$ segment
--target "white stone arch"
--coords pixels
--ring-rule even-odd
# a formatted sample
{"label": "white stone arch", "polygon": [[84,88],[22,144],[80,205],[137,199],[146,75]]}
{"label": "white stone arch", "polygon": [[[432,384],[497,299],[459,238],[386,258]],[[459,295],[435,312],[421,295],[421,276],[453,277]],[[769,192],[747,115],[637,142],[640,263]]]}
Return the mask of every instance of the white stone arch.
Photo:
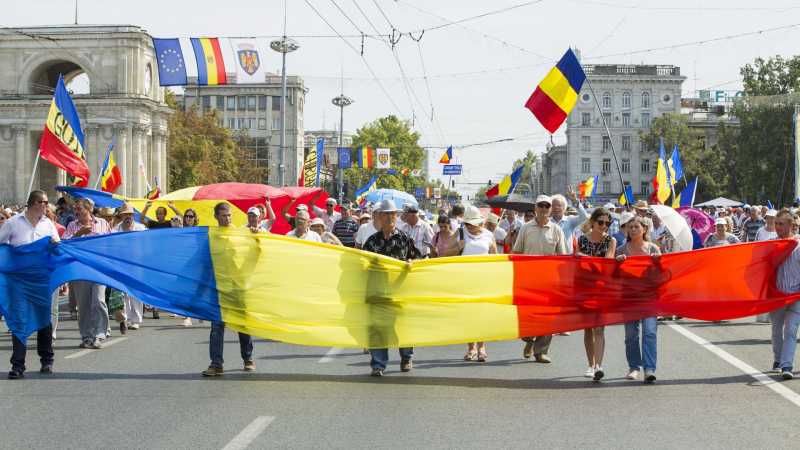
{"label": "white stone arch", "polygon": [[93,93],[96,83],[95,78],[91,72],[86,70],[85,66],[91,66],[85,61],[81,61],[71,53],[61,50],[54,50],[47,52],[42,52],[29,59],[24,65],[19,77],[18,92],[23,95],[52,95],[60,72],[65,84],[69,84],[73,79],[82,74],[86,74],[90,81],[90,93]]}

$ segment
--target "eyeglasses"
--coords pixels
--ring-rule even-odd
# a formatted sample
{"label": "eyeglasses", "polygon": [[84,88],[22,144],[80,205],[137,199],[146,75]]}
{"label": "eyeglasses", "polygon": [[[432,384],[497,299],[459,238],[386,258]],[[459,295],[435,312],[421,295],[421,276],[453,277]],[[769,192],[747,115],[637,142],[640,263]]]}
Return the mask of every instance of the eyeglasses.
{"label": "eyeglasses", "polygon": [[188,219],[192,219],[196,218],[196,215],[184,215],[184,218]]}
{"label": "eyeglasses", "polygon": [[549,209],[551,206],[551,204],[545,203],[537,203],[537,207],[545,209]]}
{"label": "eyeglasses", "polygon": [[608,221],[598,220],[595,222],[599,225],[608,227],[609,226],[612,224],[612,221]]}

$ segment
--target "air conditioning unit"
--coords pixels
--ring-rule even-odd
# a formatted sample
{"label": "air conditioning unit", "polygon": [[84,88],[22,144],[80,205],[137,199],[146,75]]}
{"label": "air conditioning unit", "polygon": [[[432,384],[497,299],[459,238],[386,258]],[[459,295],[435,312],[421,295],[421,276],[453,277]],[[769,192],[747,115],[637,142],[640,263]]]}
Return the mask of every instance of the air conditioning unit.
{"label": "air conditioning unit", "polygon": [[636,119],[635,120],[635,121],[633,122],[638,123],[640,122],[638,118]]}
{"label": "air conditioning unit", "polygon": [[609,172],[605,171],[604,172],[603,170],[602,175],[608,175]]}

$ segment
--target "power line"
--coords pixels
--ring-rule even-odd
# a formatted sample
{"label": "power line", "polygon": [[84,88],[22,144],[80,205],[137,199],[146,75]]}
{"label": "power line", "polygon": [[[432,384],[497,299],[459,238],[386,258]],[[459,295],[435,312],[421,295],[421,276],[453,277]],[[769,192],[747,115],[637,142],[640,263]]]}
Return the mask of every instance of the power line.
{"label": "power line", "polygon": [[580,3],[607,7],[622,8],[627,8],[643,10],[663,10],[686,11],[706,11],[710,12],[715,11],[746,11],[750,12],[757,11],[763,11],[780,13],[796,9],[800,9],[800,6],[761,7],[705,7],[701,6],[697,7],[646,7],[636,6],[632,7],[627,5],[611,4],[607,3],[583,0],[568,0],[576,3]]}
{"label": "power line", "polygon": [[509,11],[541,2],[543,0],[537,0],[505,8],[498,10],[485,13],[475,16],[455,21],[448,21],[448,23],[433,27],[425,28],[410,32],[411,33],[415,33],[419,32],[430,31],[449,26],[454,25],[484,17]]}

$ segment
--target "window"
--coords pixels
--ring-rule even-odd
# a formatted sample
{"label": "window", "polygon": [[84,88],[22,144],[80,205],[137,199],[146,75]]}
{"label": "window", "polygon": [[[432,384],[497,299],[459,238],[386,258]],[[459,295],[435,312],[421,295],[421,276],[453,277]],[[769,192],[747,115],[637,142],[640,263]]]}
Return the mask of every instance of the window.
{"label": "window", "polygon": [[227,119],[227,127],[230,129],[234,129],[235,125],[235,119],[231,118]]}
{"label": "window", "polygon": [[209,109],[211,106],[211,97],[209,96],[203,96],[202,99],[202,105],[203,109]]}
{"label": "window", "polygon": [[605,150],[610,150],[611,148],[611,142],[608,136],[603,136],[602,139],[603,139],[602,144],[602,149]]}
{"label": "window", "polygon": [[627,135],[626,136],[622,136],[622,150],[625,150],[630,151],[631,149],[631,136]]}
{"label": "window", "polygon": [[624,92],[622,95],[622,108],[630,108],[631,106],[631,96],[630,92]]}
{"label": "window", "polygon": [[610,109],[611,107],[611,93],[606,91],[603,95],[603,100],[602,104],[604,109]]}
{"label": "window", "polygon": [[254,130],[255,128],[255,119],[251,118],[252,119],[247,119],[247,128],[250,130]]}
{"label": "window", "polygon": [[605,194],[610,194],[611,192],[611,182],[609,181],[603,181],[602,186],[602,193]]}
{"label": "window", "polygon": [[265,96],[258,96],[258,108],[262,110],[264,110],[266,109],[267,101],[267,97]]}
{"label": "window", "polygon": [[280,119],[278,118],[273,118],[272,121],[272,130],[280,130]]}
{"label": "window", "polygon": [[622,172],[626,173],[630,172],[630,158],[623,158],[622,161],[621,168]]}
{"label": "window", "polygon": [[650,125],[650,114],[648,113],[642,113],[642,126],[645,127],[649,127]]}
{"label": "window", "polygon": [[640,143],[640,152],[644,153],[647,152],[647,149],[645,141],[642,140]]}
{"label": "window", "polygon": [[631,186],[630,182],[628,181],[623,181],[623,191],[624,193],[627,189],[627,188]]}
{"label": "window", "polygon": [[603,113],[603,117],[606,125],[611,126],[611,114],[609,113]]}
{"label": "window", "polygon": [[590,171],[590,158],[582,158],[582,172],[585,173],[591,172]]}
{"label": "window", "polygon": [[258,130],[266,130],[266,120],[265,118],[262,118],[258,119]]}
{"label": "window", "polygon": [[644,159],[642,160],[641,161],[641,172],[644,173],[650,173],[650,160],[648,159]]}
{"label": "window", "polygon": [[645,195],[649,193],[650,186],[650,182],[646,181],[641,181],[640,184],[640,194]]}
{"label": "window", "polygon": [[246,105],[246,97],[242,96],[239,96],[238,99],[238,109],[240,110],[244,110]]}
{"label": "window", "polygon": [[591,113],[582,113],[581,116],[581,125],[584,126],[590,126],[591,124]]}
{"label": "window", "polygon": [[272,96],[272,110],[280,110],[280,97],[278,96]]}
{"label": "window", "polygon": [[643,92],[641,98],[641,105],[643,109],[649,109],[650,107],[650,94],[647,92]]}
{"label": "window", "polygon": [[239,117],[237,124],[237,129],[241,129],[245,128],[246,123],[246,119],[240,118]]}
{"label": "window", "polygon": [[252,110],[256,109],[256,97],[254,96],[249,96],[248,99],[248,109],[252,109]]}
{"label": "window", "polygon": [[581,150],[590,150],[590,145],[591,139],[590,141],[590,136],[582,136],[581,139],[582,139],[582,143]]}
{"label": "window", "polygon": [[236,105],[235,102],[235,97],[231,96],[230,96],[228,97],[227,98],[227,109],[230,110],[234,110]]}
{"label": "window", "polygon": [[611,170],[611,160],[609,159],[603,159],[602,167],[602,171],[605,172],[610,172]]}
{"label": "window", "polygon": [[623,113],[622,116],[622,126],[625,127],[630,127],[631,125],[631,117],[630,113]]}
{"label": "window", "polygon": [[224,97],[222,96],[217,96],[216,99],[216,109],[221,110],[225,109],[224,108]]}

